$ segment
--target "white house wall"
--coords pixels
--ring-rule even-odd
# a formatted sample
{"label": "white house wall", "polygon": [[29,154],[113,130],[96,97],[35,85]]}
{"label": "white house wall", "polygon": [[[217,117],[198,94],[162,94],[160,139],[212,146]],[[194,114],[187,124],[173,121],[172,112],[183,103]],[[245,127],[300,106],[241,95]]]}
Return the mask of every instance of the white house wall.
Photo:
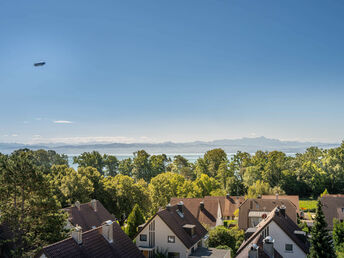
{"label": "white house wall", "polygon": [[[187,258],[190,253],[191,253],[191,248],[189,251],[182,242],[162,220],[159,216],[157,216],[150,222],[151,224],[154,220],[155,222],[155,247],[160,249],[158,250],[161,250],[171,252],[175,252],[180,253],[180,258]],[[149,225],[147,225],[136,238],[136,244],[137,246],[148,247],[149,245]],[[169,236],[175,236],[175,243],[168,243],[167,239],[168,237]],[[146,234],[147,236],[147,241],[140,241],[140,234]]]}
{"label": "white house wall", "polygon": [[[299,258],[306,257],[306,255],[301,249],[298,245],[296,245],[290,237],[273,221],[268,225],[269,227],[269,235],[275,240],[274,244],[274,248],[285,258],[291,258],[291,257],[295,258],[295,257]],[[286,252],[285,249],[285,244],[293,244],[293,252]]]}

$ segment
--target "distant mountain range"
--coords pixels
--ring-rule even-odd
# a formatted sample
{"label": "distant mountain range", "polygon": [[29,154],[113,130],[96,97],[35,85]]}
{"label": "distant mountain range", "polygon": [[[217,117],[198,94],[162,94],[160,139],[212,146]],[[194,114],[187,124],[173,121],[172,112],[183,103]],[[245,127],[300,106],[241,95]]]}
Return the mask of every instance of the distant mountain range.
{"label": "distant mountain range", "polygon": [[130,154],[138,150],[144,149],[149,153],[164,153],[169,154],[174,153],[178,154],[193,153],[203,153],[211,149],[218,148],[222,148],[228,153],[234,153],[238,151],[253,153],[259,150],[268,151],[277,150],[289,153],[295,153],[304,152],[308,147],[315,146],[326,149],[340,146],[339,143],[302,142],[294,141],[283,141],[276,139],[271,139],[264,137],[258,137],[254,138],[228,139],[211,141],[207,142],[203,141],[188,142],[182,143],[165,142],[161,143],[132,143],[128,144],[122,143],[106,143],[98,144],[94,143],[84,144],[34,144],[30,145],[15,143],[0,143],[0,152],[6,154],[21,148],[29,148],[34,150],[41,149],[51,149],[61,153],[72,155],[95,150],[102,153],[119,154]]}

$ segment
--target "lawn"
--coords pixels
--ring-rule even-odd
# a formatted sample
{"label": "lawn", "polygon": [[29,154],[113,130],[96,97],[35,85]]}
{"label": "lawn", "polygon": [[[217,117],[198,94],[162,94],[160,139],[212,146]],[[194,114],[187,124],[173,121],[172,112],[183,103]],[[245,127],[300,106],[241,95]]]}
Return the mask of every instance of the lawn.
{"label": "lawn", "polygon": [[302,211],[306,211],[315,212],[317,204],[317,201],[315,200],[300,200],[299,202],[300,208]]}

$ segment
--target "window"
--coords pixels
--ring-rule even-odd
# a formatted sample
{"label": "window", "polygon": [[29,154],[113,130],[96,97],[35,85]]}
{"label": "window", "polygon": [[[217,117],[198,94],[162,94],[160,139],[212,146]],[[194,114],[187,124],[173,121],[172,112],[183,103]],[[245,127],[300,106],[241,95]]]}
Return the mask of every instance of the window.
{"label": "window", "polygon": [[264,239],[266,237],[269,236],[269,226],[267,226],[263,231],[263,232],[262,234]]}
{"label": "window", "polygon": [[147,241],[147,235],[145,234],[140,234],[140,241]]}
{"label": "window", "polygon": [[344,212],[344,208],[341,208],[342,212],[343,214]]}
{"label": "window", "polygon": [[285,251],[288,252],[293,252],[293,245],[291,244],[285,244]]}
{"label": "window", "polygon": [[180,256],[180,254],[176,252],[168,252],[168,258],[179,258]]}
{"label": "window", "polygon": [[168,236],[168,243],[175,243],[175,236]]}

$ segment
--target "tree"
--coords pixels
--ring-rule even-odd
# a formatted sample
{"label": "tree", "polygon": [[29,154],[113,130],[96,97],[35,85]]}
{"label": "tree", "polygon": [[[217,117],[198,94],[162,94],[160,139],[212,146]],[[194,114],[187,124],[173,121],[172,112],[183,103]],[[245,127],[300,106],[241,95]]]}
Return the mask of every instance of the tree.
{"label": "tree", "polygon": [[[65,167],[64,170],[52,179],[51,182],[55,189],[55,192],[63,206],[69,206],[77,201],[81,202],[81,203],[89,201],[94,190],[93,184],[91,180],[87,176],[77,172],[72,168]],[[63,167],[56,167],[53,169],[61,168]]]}
{"label": "tree", "polygon": [[132,174],[135,179],[143,179],[147,182],[149,182],[152,176],[151,172],[151,168],[149,162],[149,158],[150,156],[146,151],[142,150],[141,150],[134,153],[133,165]]}
{"label": "tree", "polygon": [[318,199],[316,214],[313,227],[312,226],[311,235],[311,245],[309,257],[314,258],[326,258],[335,257],[335,255],[333,247],[331,238],[326,228],[327,224],[325,220],[325,217],[322,210],[322,205],[320,201]]}
{"label": "tree", "polygon": [[206,152],[204,156],[204,160],[207,167],[207,174],[212,177],[216,177],[218,173],[219,168],[222,163],[228,163],[228,160],[227,155],[223,149],[217,148],[219,149],[214,149]]}
{"label": "tree", "polygon": [[33,256],[42,246],[61,240],[66,236],[64,229],[65,223],[67,218],[64,212],[60,211],[61,206],[52,193],[50,184],[47,178],[44,174],[38,160],[33,151],[26,149],[14,151],[10,156],[0,156],[0,185],[1,189],[0,200],[0,207],[1,213],[0,220],[0,224],[5,222],[13,234],[12,242],[14,246],[13,257]]}
{"label": "tree", "polygon": [[113,176],[117,175],[118,171],[119,162],[117,158],[115,156],[111,155],[104,154],[103,157],[103,161],[105,169],[104,174],[108,176]]}
{"label": "tree", "polygon": [[248,198],[256,198],[260,195],[265,195],[272,194],[273,192],[273,191],[269,184],[260,180],[258,180],[252,185],[248,188],[248,190],[247,194]]}
{"label": "tree", "polygon": [[232,252],[235,253],[240,246],[244,239],[244,232],[243,230],[239,230],[238,227],[227,228],[223,226],[219,226],[209,231],[209,247],[213,247],[216,248],[220,246],[227,246],[232,249]]}
{"label": "tree", "polygon": [[170,164],[171,168],[171,172],[177,173],[182,175],[187,179],[194,179],[195,175],[192,166],[193,165],[189,163],[187,159],[180,155],[176,155],[174,158],[173,162]]}
{"label": "tree", "polygon": [[107,177],[102,180],[102,182],[104,189],[104,195],[103,199],[104,205],[110,212],[114,214],[119,221],[122,226],[124,221],[132,210],[135,204],[138,204],[143,211],[150,211],[150,201],[147,188],[147,185],[144,181],[140,180],[135,184],[134,179],[124,175],[119,174],[114,177]]}
{"label": "tree", "polygon": [[201,174],[194,182],[194,186],[196,190],[201,192],[201,196],[200,197],[208,196],[212,193],[211,192],[220,188],[220,183],[215,180],[217,179],[207,176],[209,175],[203,174]]}
{"label": "tree", "polygon": [[105,163],[103,157],[100,153],[96,151],[91,151],[93,152],[85,152],[80,155],[73,158],[74,164],[78,164],[80,168],[81,167],[86,167],[90,166],[95,168],[103,175],[104,173],[103,168],[105,167]]}
{"label": "tree", "polygon": [[153,211],[157,211],[161,207],[165,207],[169,202],[172,197],[177,197],[180,190],[183,187],[185,179],[184,177],[178,174],[170,172],[165,172],[167,173],[162,173],[153,178],[152,179],[149,185],[150,196],[152,201]]}
{"label": "tree", "polygon": [[64,165],[68,166],[68,156],[64,154],[59,154],[54,151],[55,150],[51,150],[45,151],[47,150],[39,149],[41,150],[33,151],[33,155],[34,155],[38,163],[38,164],[41,168],[43,173],[45,174],[49,174],[52,166],[55,165]]}
{"label": "tree", "polygon": [[120,161],[119,162],[118,170],[120,174],[130,176],[132,176],[133,164],[133,162],[131,158],[126,158],[128,159],[124,159]]}
{"label": "tree", "polygon": [[127,220],[127,224],[125,230],[125,232],[132,240],[135,235],[136,235],[138,226],[144,223],[145,221],[143,214],[138,204],[135,204],[134,208],[133,209],[129,215]]}
{"label": "tree", "polygon": [[344,224],[343,220],[342,222],[338,221],[340,220],[334,219],[333,224],[333,240],[336,251],[344,253]]}
{"label": "tree", "polygon": [[166,172],[166,164],[169,160],[165,154],[160,154],[162,155],[152,155],[149,159],[149,164],[151,172],[150,178],[151,176],[151,178],[161,173]]}

